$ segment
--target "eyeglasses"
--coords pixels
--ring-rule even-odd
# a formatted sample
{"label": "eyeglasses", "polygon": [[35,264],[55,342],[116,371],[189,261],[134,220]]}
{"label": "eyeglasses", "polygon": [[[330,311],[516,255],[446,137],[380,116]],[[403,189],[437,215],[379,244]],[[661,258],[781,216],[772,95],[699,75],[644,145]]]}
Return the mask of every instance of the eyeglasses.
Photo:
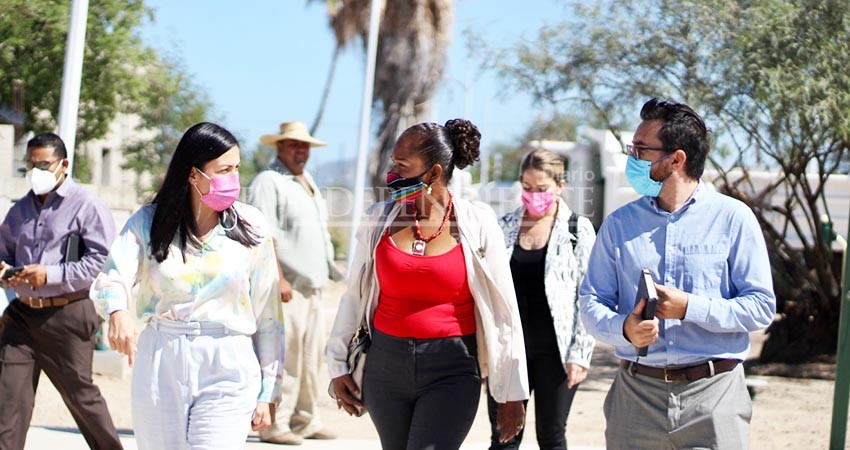
{"label": "eyeglasses", "polygon": [[649,147],[637,146],[633,144],[626,144],[623,153],[627,155],[633,156],[641,160],[642,152],[649,150],[656,151],[662,151],[668,153],[670,152],[670,149],[665,147]]}
{"label": "eyeglasses", "polygon": [[50,170],[54,163],[62,160],[60,159],[50,161],[42,161],[34,163],[30,161],[25,161],[24,165],[27,171],[31,170],[35,168],[41,170]]}

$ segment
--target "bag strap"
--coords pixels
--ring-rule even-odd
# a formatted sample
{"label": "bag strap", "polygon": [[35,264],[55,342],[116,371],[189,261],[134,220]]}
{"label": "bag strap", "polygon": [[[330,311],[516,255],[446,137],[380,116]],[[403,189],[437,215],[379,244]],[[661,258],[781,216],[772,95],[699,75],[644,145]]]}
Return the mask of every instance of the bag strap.
{"label": "bag strap", "polygon": [[[376,237],[379,239],[382,232],[381,228],[385,222],[389,214],[395,205],[395,202],[387,202],[378,220],[375,225],[375,229],[370,235],[371,243],[370,250],[374,248],[377,244]],[[367,307],[368,299],[362,299],[359,314],[361,321],[358,330],[363,329],[368,334],[370,334],[367,318]],[[371,267],[373,264],[371,252],[369,258],[363,267]],[[361,273],[361,277],[365,274]],[[360,280],[361,284],[363,280]]]}
{"label": "bag strap", "polygon": [[577,234],[577,227],[578,217],[576,213],[571,211],[571,214],[568,220],[568,229],[572,236],[571,241],[572,247],[574,251],[577,244],[578,237]]}

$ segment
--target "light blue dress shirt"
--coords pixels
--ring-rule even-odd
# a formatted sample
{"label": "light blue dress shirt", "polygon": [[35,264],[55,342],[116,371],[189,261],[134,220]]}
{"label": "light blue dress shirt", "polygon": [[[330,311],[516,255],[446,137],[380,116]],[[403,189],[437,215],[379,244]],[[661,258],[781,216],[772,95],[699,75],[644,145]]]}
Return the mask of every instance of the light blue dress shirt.
{"label": "light blue dress shirt", "polygon": [[642,269],[649,269],[656,283],[674,287],[688,293],[688,305],[684,320],[660,319],[659,339],[650,345],[648,356],[640,358],[639,363],[659,367],[671,367],[689,365],[715,358],[747,359],[750,345],[748,333],[767,327],[773,321],[776,308],[769,261],[763,234],[754,214],[744,203],[711,190],[701,182],[692,196],[678,211],[670,212],[660,209],[655,197],[643,197],[614,211],[602,224],[591,254],[587,273],[580,289],[581,317],[588,331],[597,339],[614,346],[618,358],[637,361],[637,350],[623,335],[623,323],[634,307],[639,275]]}

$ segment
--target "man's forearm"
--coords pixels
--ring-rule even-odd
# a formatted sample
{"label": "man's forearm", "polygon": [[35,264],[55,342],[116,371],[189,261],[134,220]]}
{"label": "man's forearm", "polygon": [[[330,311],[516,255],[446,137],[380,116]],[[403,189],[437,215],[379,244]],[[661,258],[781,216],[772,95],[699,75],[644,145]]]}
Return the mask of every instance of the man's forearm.
{"label": "man's forearm", "polygon": [[584,325],[585,330],[592,336],[600,341],[613,346],[618,346],[631,345],[624,334],[623,328],[626,316],[613,311],[606,306],[592,299],[582,299],[581,312],[581,319]]}

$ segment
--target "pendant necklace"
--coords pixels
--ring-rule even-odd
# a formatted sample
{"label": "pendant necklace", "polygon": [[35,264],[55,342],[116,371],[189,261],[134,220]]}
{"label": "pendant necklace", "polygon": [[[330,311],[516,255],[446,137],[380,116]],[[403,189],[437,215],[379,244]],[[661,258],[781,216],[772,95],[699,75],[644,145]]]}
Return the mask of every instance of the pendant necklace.
{"label": "pendant necklace", "polygon": [[425,238],[422,233],[419,221],[419,213],[417,208],[414,215],[415,226],[414,228],[415,238],[412,247],[411,254],[424,257],[426,244],[441,234],[452,213],[453,207],[453,197],[451,193],[449,193],[449,200],[445,214],[437,230],[431,235]]}

